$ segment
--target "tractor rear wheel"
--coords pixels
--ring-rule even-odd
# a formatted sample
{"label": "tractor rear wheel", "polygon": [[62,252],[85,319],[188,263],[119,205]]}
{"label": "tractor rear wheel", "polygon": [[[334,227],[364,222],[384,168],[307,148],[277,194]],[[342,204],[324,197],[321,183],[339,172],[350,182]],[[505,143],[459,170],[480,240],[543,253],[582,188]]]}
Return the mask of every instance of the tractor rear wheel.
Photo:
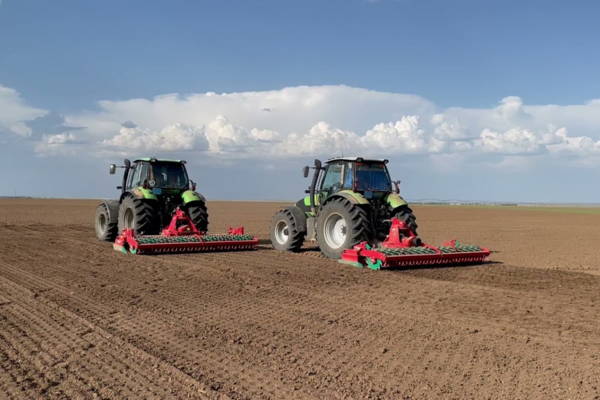
{"label": "tractor rear wheel", "polygon": [[96,235],[99,240],[108,241],[114,241],[118,233],[118,220],[116,212],[108,212],[107,204],[103,202],[97,206],[95,216],[95,229]]}
{"label": "tractor rear wheel", "polygon": [[188,215],[196,227],[200,232],[208,232],[208,212],[205,203],[198,201],[194,202],[190,203],[185,207]]}
{"label": "tractor rear wheel", "polygon": [[329,258],[338,259],[343,251],[351,248],[355,245],[363,241],[369,241],[371,232],[369,219],[366,210],[356,205],[345,199],[341,198],[339,199],[334,199],[325,204],[320,211],[317,221],[317,239],[322,253]]}
{"label": "tractor rear wheel", "polygon": [[405,205],[399,207],[394,210],[393,216],[404,222],[407,227],[411,229],[412,232],[416,235],[418,235],[417,230],[418,226],[416,222],[416,218],[411,208]]}
{"label": "tractor rear wheel", "polygon": [[146,200],[141,199],[137,199],[131,196],[126,196],[122,201],[119,208],[118,223],[119,233],[125,229],[133,229],[137,235],[154,235],[159,233],[160,227],[157,210],[153,204]]}
{"label": "tractor rear wheel", "polygon": [[272,245],[276,250],[297,252],[302,246],[306,232],[301,230],[299,221],[297,221],[293,213],[288,209],[281,209],[272,219],[270,231],[270,237]]}

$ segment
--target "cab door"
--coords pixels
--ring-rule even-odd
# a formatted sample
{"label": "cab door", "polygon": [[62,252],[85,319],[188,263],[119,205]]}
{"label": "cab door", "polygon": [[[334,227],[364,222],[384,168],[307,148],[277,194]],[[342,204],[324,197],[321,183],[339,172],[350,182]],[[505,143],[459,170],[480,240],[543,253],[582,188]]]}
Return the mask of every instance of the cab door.
{"label": "cab door", "polygon": [[322,179],[319,194],[321,200],[324,200],[331,195],[340,191],[344,187],[343,177],[344,163],[335,163],[327,165],[327,166]]}

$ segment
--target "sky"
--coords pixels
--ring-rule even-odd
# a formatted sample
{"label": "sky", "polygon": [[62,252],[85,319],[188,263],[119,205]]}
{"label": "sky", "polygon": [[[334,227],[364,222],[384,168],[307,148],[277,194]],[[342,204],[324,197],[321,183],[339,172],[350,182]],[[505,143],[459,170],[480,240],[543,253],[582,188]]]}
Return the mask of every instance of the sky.
{"label": "sky", "polygon": [[264,200],[294,200],[301,197],[308,183],[301,175],[301,168],[316,158],[356,155],[389,159],[391,176],[402,181],[401,192],[409,200],[435,200],[600,203],[600,30],[600,3],[594,1],[390,0],[280,0],[158,1],[0,0],[0,196],[25,196],[111,198],[117,195],[118,177],[108,175],[108,164],[144,156],[187,159],[189,173],[207,199]]}

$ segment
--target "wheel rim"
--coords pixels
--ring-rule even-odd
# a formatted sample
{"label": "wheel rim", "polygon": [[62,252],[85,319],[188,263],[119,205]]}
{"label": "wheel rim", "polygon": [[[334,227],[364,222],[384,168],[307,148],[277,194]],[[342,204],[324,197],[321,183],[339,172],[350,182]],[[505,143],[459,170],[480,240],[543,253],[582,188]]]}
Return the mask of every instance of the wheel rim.
{"label": "wheel rim", "polygon": [[288,241],[289,237],[289,228],[287,222],[283,220],[281,220],[276,224],[275,231],[275,237],[276,241],[280,244],[284,244]]}
{"label": "wheel rim", "polygon": [[347,227],[345,219],[339,214],[335,213],[328,216],[325,221],[324,226],[324,238],[326,243],[330,248],[334,249],[338,249],[345,243],[347,235]]}
{"label": "wheel rim", "polygon": [[106,229],[106,217],[104,214],[100,214],[98,218],[98,225],[97,225],[100,232],[104,232]]}
{"label": "wheel rim", "polygon": [[134,216],[133,211],[129,208],[125,210],[123,218],[125,226],[125,228],[134,228]]}

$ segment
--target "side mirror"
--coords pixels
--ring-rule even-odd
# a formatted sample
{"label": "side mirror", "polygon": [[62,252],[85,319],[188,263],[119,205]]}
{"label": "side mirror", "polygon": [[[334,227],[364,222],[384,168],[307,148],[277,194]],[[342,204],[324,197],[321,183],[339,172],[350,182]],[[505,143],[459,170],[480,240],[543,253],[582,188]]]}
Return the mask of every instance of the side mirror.
{"label": "side mirror", "polygon": [[114,164],[110,164],[109,169],[109,173],[112,175],[114,175],[116,171],[116,165]]}
{"label": "side mirror", "polygon": [[401,181],[399,180],[395,180],[397,181],[392,181],[392,182],[394,186],[393,192],[399,194],[400,192],[400,185]]}
{"label": "side mirror", "polygon": [[309,174],[309,168],[310,170],[309,166],[305,166],[303,169],[303,174],[304,178],[307,178]]}
{"label": "side mirror", "polygon": [[195,191],[196,189],[196,183],[194,181],[190,180],[190,184],[189,186],[192,191]]}

